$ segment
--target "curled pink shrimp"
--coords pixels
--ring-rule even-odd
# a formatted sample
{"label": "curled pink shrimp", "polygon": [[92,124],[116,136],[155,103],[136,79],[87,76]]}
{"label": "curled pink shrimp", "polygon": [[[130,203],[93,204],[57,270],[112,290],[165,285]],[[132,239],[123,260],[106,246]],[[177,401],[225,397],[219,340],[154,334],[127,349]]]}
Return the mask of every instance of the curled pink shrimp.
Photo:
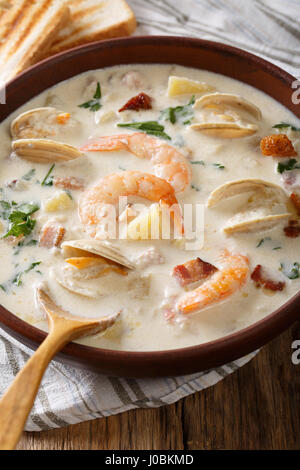
{"label": "curled pink shrimp", "polygon": [[178,229],[183,233],[183,225],[180,211],[173,187],[166,181],[154,175],[137,171],[124,171],[121,173],[114,173],[107,176],[102,179],[95,185],[83,193],[79,202],[79,215],[82,223],[90,236],[97,238],[98,227],[102,224],[105,214],[107,205],[111,205],[116,206],[119,202],[119,197],[126,196],[137,196],[155,202],[161,202],[171,208],[172,206],[174,221],[177,225]]}
{"label": "curled pink shrimp", "polygon": [[247,279],[249,268],[249,261],[247,257],[243,255],[230,253],[225,249],[220,258],[223,267],[212,276],[212,277],[197,288],[191,291],[186,293],[180,297],[176,304],[176,311],[183,314],[187,314],[198,311],[204,308],[219,302],[230,296],[244,285]]}
{"label": "curled pink shrimp", "polygon": [[154,166],[155,175],[167,181],[172,185],[176,192],[180,192],[184,191],[191,181],[191,173],[189,165],[184,155],[174,148],[161,140],[142,133],[135,133],[131,134],[115,135],[97,138],[81,148],[82,151],[113,151],[126,150],[138,157],[142,159],[150,159]]}

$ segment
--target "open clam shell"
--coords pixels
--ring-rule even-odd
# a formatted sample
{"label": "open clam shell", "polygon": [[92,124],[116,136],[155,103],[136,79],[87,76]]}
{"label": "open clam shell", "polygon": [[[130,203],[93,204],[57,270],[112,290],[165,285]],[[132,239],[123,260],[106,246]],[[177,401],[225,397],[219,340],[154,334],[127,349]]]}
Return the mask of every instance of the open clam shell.
{"label": "open clam shell", "polygon": [[233,139],[234,138],[238,138],[250,136],[256,133],[258,129],[257,125],[249,124],[245,125],[235,122],[199,122],[199,123],[190,124],[190,128],[203,133],[206,135],[214,137]]}
{"label": "open clam shell", "polygon": [[204,108],[208,106],[213,105],[221,109],[225,106],[229,106],[246,112],[253,116],[256,120],[260,121],[262,118],[262,114],[260,109],[255,105],[242,97],[241,96],[227,93],[220,93],[216,92],[216,93],[207,94],[196,100],[194,107],[195,109]]}
{"label": "open clam shell", "polygon": [[74,276],[75,269],[70,266],[63,266],[56,269],[52,271],[52,275],[54,276],[56,281],[63,287],[73,293],[75,293],[85,297],[92,298],[98,298],[101,294],[99,291],[99,286],[95,285],[94,280],[86,279],[77,279],[75,275]]}
{"label": "open clam shell", "polygon": [[[21,114],[16,118],[15,118],[11,124],[11,135],[14,140],[26,138],[50,138],[55,136],[59,131],[62,126],[70,125],[70,115],[53,107],[43,107],[32,109]],[[71,123],[74,123],[73,119]]]}
{"label": "open clam shell", "polygon": [[68,161],[82,157],[84,154],[76,148],[67,144],[48,139],[20,139],[12,142],[12,149],[16,155],[26,160],[39,163],[50,163]]}
{"label": "open clam shell", "polygon": [[287,196],[284,190],[279,186],[271,182],[259,179],[251,178],[246,178],[248,179],[243,179],[231,181],[224,184],[215,189],[210,195],[207,201],[207,207],[212,208],[225,199],[238,195],[249,192],[260,191],[271,191],[275,195],[278,201],[287,201]]}
{"label": "open clam shell", "polygon": [[254,193],[238,210],[236,214],[229,220],[223,229],[226,234],[230,235],[236,233],[261,231],[271,229],[292,216],[287,210],[288,199],[287,195],[281,187],[273,183],[258,179],[250,178],[246,179],[233,181],[223,184],[211,193],[207,202],[207,207],[212,208],[229,198],[248,193]]}
{"label": "open clam shell", "polygon": [[268,230],[276,226],[283,221],[287,220],[291,217],[291,213],[280,214],[270,215],[259,217],[235,223],[232,219],[227,226],[223,227],[224,232],[229,235],[236,233],[255,232],[261,231]]}
{"label": "open clam shell", "polygon": [[121,266],[131,270],[135,270],[135,265],[123,254],[117,249],[113,246],[107,242],[98,240],[88,239],[81,239],[83,240],[65,241],[61,246],[64,257],[81,256],[88,256],[88,252],[97,255],[114,262]]}

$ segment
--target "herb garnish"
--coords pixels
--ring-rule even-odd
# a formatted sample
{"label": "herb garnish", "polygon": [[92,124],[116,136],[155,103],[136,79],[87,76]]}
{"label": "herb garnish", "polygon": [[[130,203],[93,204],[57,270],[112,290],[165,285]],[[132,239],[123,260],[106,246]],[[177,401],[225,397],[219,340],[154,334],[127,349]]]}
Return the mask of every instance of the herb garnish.
{"label": "herb garnish", "polygon": [[277,124],[271,127],[274,127],[272,128],[282,129],[289,128],[294,131],[300,131],[300,128],[298,128],[290,124],[285,122],[280,122],[282,123]]}
{"label": "herb garnish", "polygon": [[189,162],[193,165],[200,165],[204,166],[205,164],[206,163],[202,160],[195,161],[197,160],[193,161],[191,161]]}
{"label": "herb garnish", "polygon": [[292,280],[300,277],[300,264],[297,262],[295,262],[291,264],[281,263],[280,265],[280,269],[286,277],[287,277]]}
{"label": "herb garnish", "polygon": [[32,169],[21,178],[26,181],[27,181],[31,180],[34,175],[35,175],[36,171],[35,169]]}
{"label": "herb garnish", "polygon": [[156,136],[167,140],[171,140],[171,137],[164,132],[164,126],[160,125],[157,121],[146,121],[144,122],[140,122],[120,123],[116,125],[119,127],[124,127],[128,128],[141,130],[141,131],[146,133],[147,134]]}
{"label": "herb garnish", "polygon": [[198,192],[200,191],[200,187],[199,189],[195,184],[191,184],[191,188]]}
{"label": "herb garnish", "polygon": [[46,175],[41,184],[41,186],[52,186],[53,184],[53,176],[51,176],[51,174],[55,166],[55,164],[53,164]]}
{"label": "herb garnish", "polygon": [[27,246],[36,246],[38,243],[38,241],[34,239],[32,239],[27,242],[25,242],[25,240],[20,241],[17,246],[14,247],[14,255],[18,255],[19,254],[22,247]]}
{"label": "herb garnish", "polygon": [[290,171],[296,169],[300,169],[300,165],[296,159],[292,158],[291,157],[288,161],[281,163],[283,162],[278,163],[277,170],[277,172],[281,174],[285,172],[286,171]]}
{"label": "herb garnish", "polygon": [[270,237],[266,237],[266,238],[261,239],[256,246],[256,248],[258,248],[262,246],[266,241],[270,241],[271,239]]}
{"label": "herb garnish", "polygon": [[221,169],[221,170],[225,169],[225,166],[221,163],[213,163],[212,165],[216,168]]}
{"label": "herb garnish", "polygon": [[37,266],[41,264],[41,262],[33,262],[28,268],[23,271],[18,273],[11,282],[12,282],[12,284],[18,287],[22,284],[22,276],[27,273],[31,271]]}
{"label": "herb garnish", "polygon": [[27,236],[31,233],[35,226],[36,223],[37,222],[29,217],[39,209],[39,205],[32,203],[22,203],[18,205],[13,201],[11,204],[6,201],[0,201],[3,207],[3,203],[7,203],[10,207],[6,209],[6,212],[1,214],[2,217],[10,221],[8,232],[1,238],[6,238],[9,236],[19,237],[21,235]]}
{"label": "herb garnish", "polygon": [[182,121],[184,125],[190,124],[192,119],[194,116],[194,112],[192,108],[195,102],[195,95],[194,97],[193,95],[188,104],[183,106],[169,107],[161,111],[159,118],[159,120],[162,120],[169,121],[173,124],[174,124],[178,121]]}
{"label": "herb garnish", "polygon": [[102,96],[100,83],[98,81],[96,91],[92,99],[78,106],[78,107],[88,109],[92,112],[95,112],[99,110],[102,106],[101,102],[100,101]]}

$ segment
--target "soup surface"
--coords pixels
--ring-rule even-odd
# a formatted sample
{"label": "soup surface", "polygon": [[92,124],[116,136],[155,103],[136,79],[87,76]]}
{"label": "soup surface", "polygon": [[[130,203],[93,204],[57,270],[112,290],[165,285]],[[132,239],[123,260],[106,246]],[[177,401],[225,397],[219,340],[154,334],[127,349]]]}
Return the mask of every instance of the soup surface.
{"label": "soup surface", "polygon": [[[205,71],[169,65],[133,65],[91,71],[61,83],[32,100],[8,118],[0,127],[1,188],[0,301],[5,308],[36,327],[47,330],[47,322],[35,299],[36,288],[42,285],[56,302],[74,315],[93,318],[121,311],[117,324],[103,334],[79,340],[83,344],[113,349],[141,351],[171,349],[194,345],[220,338],[254,323],[272,312],[299,291],[300,241],[296,206],[289,196],[300,191],[300,161],[296,157],[300,148],[300,123],[290,112],[268,96],[244,84],[223,76]],[[51,139],[84,149],[82,157],[59,162],[50,155],[43,161],[32,161],[12,150],[12,140],[33,138]],[[198,231],[194,245],[188,244],[189,228],[185,226],[184,238],[174,240],[171,227],[171,239],[143,239],[149,227],[162,226],[161,215],[168,197],[178,202],[184,215]],[[112,238],[107,242],[129,260],[132,270],[98,257],[102,253],[90,249],[89,241],[98,239],[104,234],[106,209],[102,203],[111,200],[116,211],[111,220],[119,225],[127,215],[126,239]],[[287,156],[262,155],[260,139],[271,134],[284,134],[293,146]],[[213,199],[212,192],[227,182],[250,179],[262,180],[252,187],[247,181]],[[26,111],[41,107],[56,108],[46,112],[42,111],[14,126],[15,136],[11,136],[10,127],[13,120]],[[201,98],[215,93],[237,95],[248,102],[220,96],[204,102]],[[115,202],[118,196],[129,194],[122,211]],[[73,249],[77,240],[86,240],[85,251]],[[178,238],[181,218],[178,213],[174,222]],[[119,139],[94,139],[121,134],[126,136]],[[127,101],[141,93],[145,93],[130,103],[121,111]],[[279,123],[290,123],[294,128],[285,125],[273,129]],[[125,139],[139,133],[136,141]],[[162,189],[158,184],[158,177],[164,180]],[[120,190],[122,182],[131,190]],[[139,186],[142,177],[147,186]],[[111,174],[119,174],[113,182]],[[288,216],[271,219],[279,214]]]}

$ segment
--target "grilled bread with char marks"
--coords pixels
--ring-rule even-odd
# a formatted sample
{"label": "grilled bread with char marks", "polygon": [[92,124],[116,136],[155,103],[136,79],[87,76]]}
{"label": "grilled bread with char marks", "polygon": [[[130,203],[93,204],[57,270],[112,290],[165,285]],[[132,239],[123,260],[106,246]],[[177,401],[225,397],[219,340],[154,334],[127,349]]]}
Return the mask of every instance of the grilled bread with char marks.
{"label": "grilled bread with char marks", "polygon": [[1,65],[0,76],[0,80],[3,84],[8,81],[44,56],[46,52],[50,49],[59,31],[67,24],[70,19],[70,12],[66,3],[62,0],[4,0],[0,2],[0,61]]}
{"label": "grilled bread with char marks", "polygon": [[71,12],[71,20],[65,28],[60,31],[48,55],[54,54],[76,46],[99,40],[112,38],[131,35],[136,28],[136,20],[133,12],[124,0],[68,0],[67,4]]}

